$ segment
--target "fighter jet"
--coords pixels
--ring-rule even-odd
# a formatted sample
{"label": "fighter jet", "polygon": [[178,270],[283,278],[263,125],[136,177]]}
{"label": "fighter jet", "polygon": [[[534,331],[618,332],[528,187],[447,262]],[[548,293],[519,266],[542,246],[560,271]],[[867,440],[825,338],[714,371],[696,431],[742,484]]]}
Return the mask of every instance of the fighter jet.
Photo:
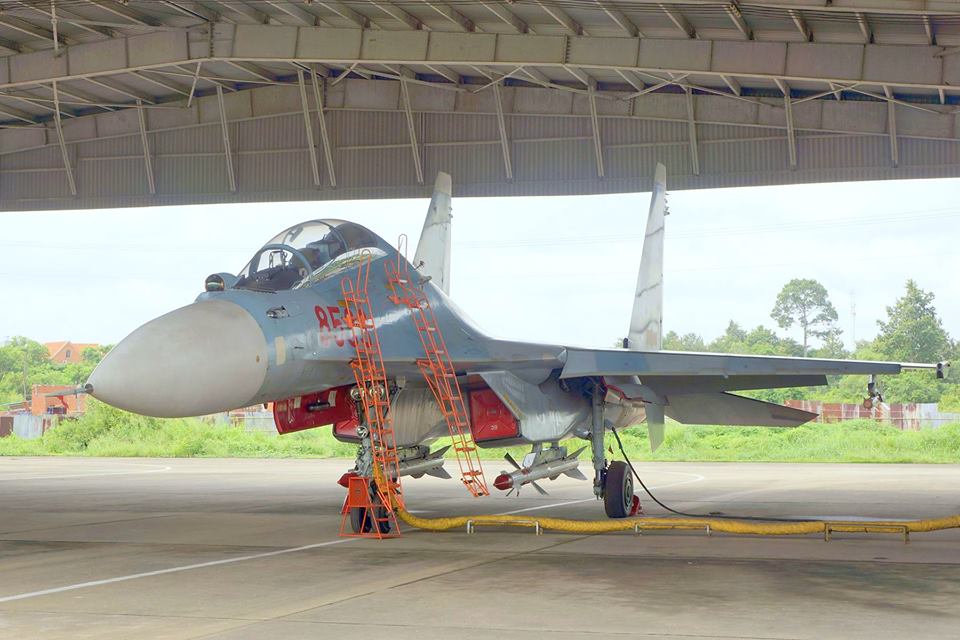
{"label": "fighter jet", "polygon": [[[825,385],[829,375],[869,374],[869,397],[878,396],[875,375],[900,373],[904,368],[935,368],[942,375],[943,365],[662,351],[664,223],[666,187],[665,168],[657,166],[631,316],[622,348],[593,348],[503,340],[487,336],[450,299],[451,225],[451,177],[440,172],[413,260],[370,230],[344,220],[312,220],[286,229],[263,245],[240,272],[211,274],[196,301],[144,324],[119,343],[93,372],[84,388],[96,398],[122,409],[156,417],[200,416],[271,402],[279,434],[331,425],[336,438],[359,444],[355,473],[370,475],[370,439],[352,362],[358,357],[354,329],[347,325],[343,283],[367,268],[367,290],[389,387],[397,475],[450,477],[443,469],[445,449],[430,452],[431,443],[448,434],[450,410],[441,408],[423,373],[423,331],[439,332],[469,419],[468,438],[478,447],[530,444],[532,452],[494,480],[496,489],[514,490],[562,475],[583,478],[576,457],[589,446],[593,465],[593,490],[612,519],[632,515],[638,504],[627,464],[606,459],[604,432],[646,421],[652,448],[663,442],[665,416],[680,423],[793,427],[815,418],[815,414],[734,394],[739,391]],[[411,308],[399,302],[391,265],[406,273],[432,309],[434,328],[420,327]],[[586,442],[579,451],[569,452],[564,442],[573,438]],[[351,522],[356,531],[370,524],[355,517]]]}

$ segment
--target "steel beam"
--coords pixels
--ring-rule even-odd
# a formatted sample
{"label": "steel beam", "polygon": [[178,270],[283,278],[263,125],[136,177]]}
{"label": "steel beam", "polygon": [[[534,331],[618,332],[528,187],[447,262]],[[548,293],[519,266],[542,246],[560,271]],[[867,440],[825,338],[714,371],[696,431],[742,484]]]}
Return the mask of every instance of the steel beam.
{"label": "steel beam", "polygon": [[424,4],[432,9],[452,23],[465,32],[473,32],[476,28],[473,21],[449,5],[437,2],[432,2],[429,0],[423,0]]}
{"label": "steel beam", "polygon": [[[110,38],[116,35],[112,29],[102,26],[90,24],[90,21],[60,7],[56,7],[56,20],[61,23],[67,23],[75,25],[79,28],[90,33]],[[53,18],[53,6],[48,10],[42,4],[30,2],[26,0],[17,0],[16,5],[39,13],[52,22]]]}
{"label": "steel beam", "polygon": [[742,91],[741,85],[732,76],[726,75],[721,75],[721,78],[723,81],[734,95],[739,96],[741,95]]}
{"label": "steel beam", "polygon": [[866,44],[870,44],[874,42],[874,34],[866,16],[864,13],[857,12],[855,15],[856,20]]}
{"label": "steel beam", "polygon": [[936,34],[932,24],[929,16],[925,15],[922,15],[921,18],[928,45],[936,45]]}
{"label": "steel beam", "polygon": [[149,192],[152,196],[156,194],[155,179],[152,164],[152,160],[147,133],[146,120],[142,102],[138,101],[137,106],[140,134],[143,150],[143,157]]}
{"label": "steel beam", "polygon": [[135,100],[139,100],[149,104],[155,104],[155,100],[153,97],[127,87],[111,77],[90,77],[85,80],[90,83],[126,96]]}
{"label": "steel beam", "polygon": [[805,41],[813,41],[814,37],[813,34],[800,10],[789,10],[789,15],[800,33],[803,37]]}
{"label": "steel beam", "polygon": [[210,22],[217,22],[219,19],[219,14],[202,5],[198,2],[190,1],[162,0],[161,4],[165,5],[184,15],[196,18]]}
{"label": "steel beam", "polygon": [[495,98],[497,118],[500,141],[504,164],[505,176],[508,181],[513,181],[513,175],[510,144],[506,128],[502,99],[500,82],[498,80],[493,86]]}
{"label": "steel beam", "polygon": [[403,106],[405,112],[411,150],[413,158],[417,182],[420,186],[424,184],[423,172],[412,109],[406,77],[401,77],[400,84]]}
{"label": "steel beam", "polygon": [[659,4],[660,9],[664,12],[673,24],[679,29],[689,38],[696,38],[697,34],[694,28],[682,14],[670,5],[663,3]]}
{"label": "steel beam", "polygon": [[321,186],[321,182],[312,126],[311,121],[306,89],[304,71],[301,69],[297,69],[298,83],[308,150],[314,184],[317,187]]}
{"label": "steel beam", "polygon": [[315,3],[326,8],[337,15],[349,21],[358,27],[362,29],[366,28],[370,26],[370,20],[365,16],[336,0],[314,0]]}
{"label": "steel beam", "polygon": [[374,6],[387,15],[402,23],[412,30],[418,30],[422,28],[422,24],[420,19],[394,4],[389,0],[379,0]]}
{"label": "steel beam", "polygon": [[324,109],[323,93],[321,83],[325,82],[325,79],[315,72],[312,76],[312,82],[317,111],[318,125],[331,187],[336,188],[337,184],[330,139],[327,128]]}
{"label": "steel beam", "polygon": [[223,90],[221,86],[217,85],[216,89],[220,119],[221,129],[229,188],[231,192],[236,192],[237,188],[233,162],[228,125],[226,117],[223,95]]}
{"label": "steel beam", "polygon": [[733,23],[739,32],[743,35],[746,40],[753,40],[753,32],[751,28],[743,17],[741,10],[736,0],[731,0],[724,8],[726,13]]}
{"label": "steel beam", "polygon": [[428,64],[427,67],[433,72],[443,77],[452,83],[458,85],[461,83],[461,79],[459,75],[447,67],[440,65],[432,65]]}
{"label": "steel beam", "polygon": [[486,2],[481,0],[479,4],[488,10],[494,15],[504,22],[509,25],[518,33],[525,33],[532,32],[527,24],[517,16],[498,2]]}
{"label": "steel beam", "polygon": [[0,15],[0,25],[27,35],[43,40],[52,41],[56,41],[58,45],[63,45],[72,44],[74,41],[58,34],[55,39],[54,33],[50,30],[18,17],[7,15]]}
{"label": "steel beam", "polygon": [[76,184],[63,132],[60,111],[58,87],[56,81],[52,86],[54,101],[54,116],[55,128],[64,166],[66,173],[70,192],[72,196],[77,196],[77,191]]}
{"label": "steel beam", "polygon": [[128,20],[133,23],[148,26],[163,26],[160,21],[146,13],[137,10],[129,6],[125,3],[118,2],[114,0],[87,0],[89,3]]}
{"label": "steel beam", "polygon": [[[271,19],[268,14],[242,2],[242,0],[208,0],[208,3],[236,15],[246,19],[248,22],[256,24],[269,24]],[[224,13],[220,15],[226,17]]]}
{"label": "steel beam", "polygon": [[688,140],[691,164],[691,171],[693,175],[700,176],[700,171],[698,151],[698,145],[695,114],[695,108],[692,91],[691,89],[685,89],[688,130]]}
{"label": "steel beam", "polygon": [[596,0],[598,5],[608,17],[630,37],[644,37],[644,35],[634,23],[621,11],[604,0]]}
{"label": "steel beam", "polygon": [[600,124],[597,112],[596,99],[595,90],[591,89],[589,99],[590,114],[597,173],[598,178],[604,178],[604,167],[603,150],[601,138]]}
{"label": "steel beam", "polygon": [[796,140],[791,99],[789,95],[785,95],[783,99],[784,103],[785,116],[786,120],[789,161],[791,169],[797,168],[797,159]]}
{"label": "steel beam", "polygon": [[246,72],[268,83],[277,83],[277,76],[273,73],[252,62],[232,60],[228,60],[228,63],[236,68]]}
{"label": "steel beam", "polygon": [[620,69],[615,70],[619,76],[632,87],[637,91],[643,91],[645,87],[645,83],[632,74]]}
{"label": "steel beam", "polygon": [[317,26],[319,17],[303,9],[298,5],[292,2],[285,0],[263,0],[266,4],[289,16],[295,20],[300,24],[308,26]]}
{"label": "steel beam", "polygon": [[175,82],[168,80],[162,76],[157,77],[151,70],[145,71],[135,71],[131,73],[140,79],[158,86],[163,87],[175,93],[188,97],[192,94],[190,88],[181,85]]}
{"label": "steel beam", "polygon": [[588,35],[581,25],[556,5],[552,3],[547,3],[540,0],[533,0],[534,3],[540,7],[552,18],[561,25],[572,35]]}
{"label": "steel beam", "polygon": [[896,120],[896,101],[890,88],[884,85],[884,92],[887,98],[887,126],[889,137],[891,159],[892,167],[899,167],[899,155]]}
{"label": "steel beam", "polygon": [[[37,119],[32,114],[0,103],[0,115],[4,115],[16,120],[32,125],[37,123]],[[9,97],[5,95],[0,95],[0,97]]]}

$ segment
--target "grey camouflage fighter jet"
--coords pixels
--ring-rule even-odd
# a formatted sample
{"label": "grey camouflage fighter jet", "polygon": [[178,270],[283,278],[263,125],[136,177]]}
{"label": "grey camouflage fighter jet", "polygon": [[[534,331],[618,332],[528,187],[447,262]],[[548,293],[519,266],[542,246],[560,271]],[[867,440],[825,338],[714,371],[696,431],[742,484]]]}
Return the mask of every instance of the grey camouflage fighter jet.
{"label": "grey camouflage fighter jet", "polygon": [[[443,469],[443,450],[430,452],[430,444],[449,432],[445,417],[417,366],[425,350],[409,308],[390,302],[393,292],[384,268],[387,260],[406,265],[431,305],[468,410],[470,435],[478,447],[531,444],[532,452],[493,481],[498,490],[516,489],[564,474],[585,479],[577,467],[577,456],[589,445],[594,469],[593,489],[609,517],[625,517],[636,509],[631,473],[624,462],[606,460],[603,441],[605,431],[647,421],[653,449],[662,442],[666,415],[680,423],[794,427],[815,418],[814,414],[733,394],[738,391],[825,385],[829,374],[869,374],[868,398],[877,397],[875,375],[900,373],[904,368],[935,368],[942,377],[944,365],[661,351],[665,196],[665,168],[657,166],[628,335],[620,350],[508,341],[487,336],[450,300],[451,179],[439,174],[412,265],[394,247],[363,226],[340,220],[314,220],[286,229],[259,249],[239,275],[220,273],[209,276],[197,301],[146,323],[120,342],[93,372],[84,388],[93,396],[119,408],[157,417],[199,416],[270,402],[280,434],[331,424],[336,438],[359,444],[358,469],[362,468],[369,444],[351,363],[356,356],[353,331],[345,321],[341,282],[367,263],[370,275],[368,289],[391,395],[392,426],[399,460],[398,475],[450,477]],[[574,437],[585,441],[585,447],[573,453],[560,443]]]}

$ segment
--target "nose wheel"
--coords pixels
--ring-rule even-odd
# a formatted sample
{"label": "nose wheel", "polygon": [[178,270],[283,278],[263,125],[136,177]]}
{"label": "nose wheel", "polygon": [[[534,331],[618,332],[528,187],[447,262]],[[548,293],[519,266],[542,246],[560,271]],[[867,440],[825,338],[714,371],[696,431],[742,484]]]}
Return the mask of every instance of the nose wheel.
{"label": "nose wheel", "polygon": [[639,499],[634,493],[633,477],[631,471],[626,463],[622,461],[612,461],[605,472],[603,498],[606,515],[611,518],[623,518],[635,515],[639,512]]}

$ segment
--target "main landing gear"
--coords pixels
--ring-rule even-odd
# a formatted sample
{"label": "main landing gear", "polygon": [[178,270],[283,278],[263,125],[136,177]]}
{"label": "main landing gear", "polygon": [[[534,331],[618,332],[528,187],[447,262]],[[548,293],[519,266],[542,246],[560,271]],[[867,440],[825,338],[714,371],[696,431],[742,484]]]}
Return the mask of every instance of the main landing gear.
{"label": "main landing gear", "polygon": [[591,428],[591,440],[592,458],[595,471],[594,492],[598,499],[603,498],[606,515],[611,518],[623,518],[636,515],[640,512],[640,500],[634,493],[634,488],[632,471],[626,463],[621,461],[613,461],[608,464],[605,457],[604,443],[605,427],[603,416],[603,407],[606,391],[599,379],[594,384],[592,395],[593,414]]}

